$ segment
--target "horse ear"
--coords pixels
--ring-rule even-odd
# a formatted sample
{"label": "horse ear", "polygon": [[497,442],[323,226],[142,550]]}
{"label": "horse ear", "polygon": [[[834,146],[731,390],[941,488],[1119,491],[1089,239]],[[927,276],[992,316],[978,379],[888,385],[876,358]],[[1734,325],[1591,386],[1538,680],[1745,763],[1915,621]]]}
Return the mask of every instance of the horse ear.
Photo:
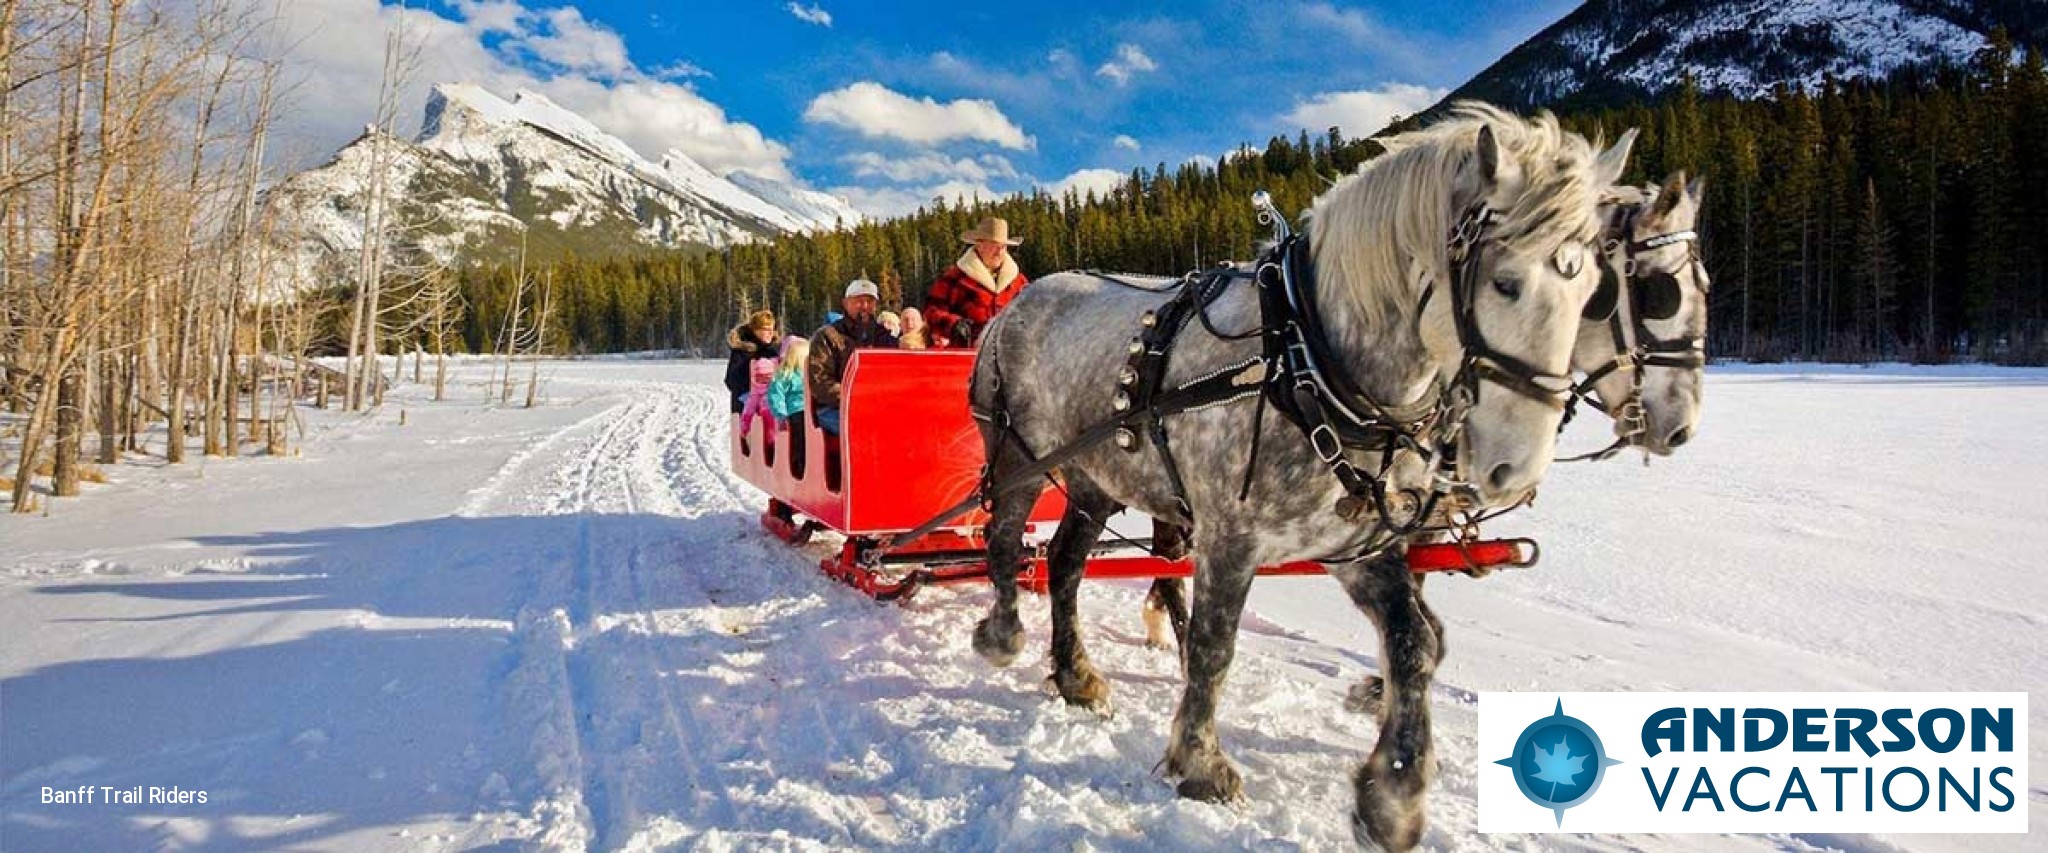
{"label": "horse ear", "polygon": [[1660,191],[1651,213],[1651,219],[1660,219],[1670,213],[1682,199],[1687,188],[1685,171],[1681,170],[1668,177]]}
{"label": "horse ear", "polygon": [[1501,157],[1497,140],[1490,126],[1482,124],[1478,133],[1475,150],[1478,158],[1479,174],[1490,194],[1492,188],[1498,184]]}
{"label": "horse ear", "polygon": [[1692,198],[1697,206],[1703,203],[1704,193],[1707,179],[1702,175],[1689,182],[1686,188],[1686,194]]}
{"label": "horse ear", "polygon": [[1601,153],[1596,160],[1596,176],[1601,186],[1609,186],[1618,183],[1626,168],[1627,162],[1638,135],[1638,129],[1631,128],[1622,134],[1615,144]]}

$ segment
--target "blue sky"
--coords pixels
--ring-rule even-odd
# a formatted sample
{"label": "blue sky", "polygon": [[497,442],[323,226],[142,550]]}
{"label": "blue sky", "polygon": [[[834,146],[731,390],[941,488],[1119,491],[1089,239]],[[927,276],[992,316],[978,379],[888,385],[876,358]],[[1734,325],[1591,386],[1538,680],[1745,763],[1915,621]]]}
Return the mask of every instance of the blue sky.
{"label": "blue sky", "polygon": [[1409,0],[1345,3],[1299,0],[1216,0],[1155,4],[1047,0],[1026,4],[939,2],[667,2],[512,0],[433,0],[402,12],[377,0],[303,0],[289,5],[293,65],[323,104],[300,121],[299,138],[314,158],[351,137],[369,117],[382,29],[403,21],[426,47],[401,126],[415,121],[428,84],[462,78],[506,97],[530,88],[590,118],[652,159],[675,147],[718,171],[745,169],[840,193],[871,213],[896,214],[938,194],[1010,192],[1034,186],[1097,185],[1131,168],[1217,155],[1241,142],[1337,123],[1353,134],[1371,133],[1390,116],[1426,105],[1576,5],[1576,0],[1473,0],[1454,6]]}

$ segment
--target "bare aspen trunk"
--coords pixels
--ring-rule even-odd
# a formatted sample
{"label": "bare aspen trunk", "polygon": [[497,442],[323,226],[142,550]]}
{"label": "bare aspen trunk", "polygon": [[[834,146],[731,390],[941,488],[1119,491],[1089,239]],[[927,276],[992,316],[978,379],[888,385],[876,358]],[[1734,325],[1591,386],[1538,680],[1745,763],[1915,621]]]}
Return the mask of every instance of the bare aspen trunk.
{"label": "bare aspen trunk", "polygon": [[72,366],[63,370],[57,386],[56,430],[52,478],[54,494],[59,497],[73,497],[79,493],[79,458],[81,447],[84,396],[82,386],[82,371]]}
{"label": "bare aspen trunk", "polygon": [[[238,311],[233,307],[238,300],[231,300],[231,306],[224,320],[224,329],[226,340],[224,356],[221,368],[221,399],[222,425],[225,454],[231,457],[239,455],[239,433],[237,417],[239,406],[240,378],[239,359]],[[240,281],[231,282],[231,287],[240,287]]]}
{"label": "bare aspen trunk", "polygon": [[11,510],[16,513],[28,513],[33,511],[34,506],[32,489],[38,457],[57,403],[57,395],[46,388],[39,393],[24,431],[21,455],[18,461],[11,498]]}
{"label": "bare aspen trunk", "polygon": [[536,402],[540,356],[544,351],[545,340],[552,304],[552,269],[544,278],[537,319],[534,328],[534,345],[531,349],[531,367],[525,403],[525,408],[533,408]]}
{"label": "bare aspen trunk", "polygon": [[209,327],[205,357],[201,361],[204,372],[199,380],[205,391],[203,399],[202,422],[205,456],[216,457],[224,455],[222,428],[220,416],[222,397],[218,381],[219,376],[218,353],[221,344],[217,330]]}
{"label": "bare aspen trunk", "polygon": [[97,459],[100,464],[109,465],[118,463],[119,423],[119,414],[117,406],[119,388],[118,373],[119,357],[113,353],[107,351],[98,360],[100,368],[98,381],[100,402],[97,413],[98,421],[99,445]]}
{"label": "bare aspen trunk", "polygon": [[187,428],[186,419],[186,392],[185,367],[189,360],[191,321],[189,308],[181,306],[175,326],[167,379],[168,395],[166,406],[166,461],[171,464],[181,464],[184,460]]}

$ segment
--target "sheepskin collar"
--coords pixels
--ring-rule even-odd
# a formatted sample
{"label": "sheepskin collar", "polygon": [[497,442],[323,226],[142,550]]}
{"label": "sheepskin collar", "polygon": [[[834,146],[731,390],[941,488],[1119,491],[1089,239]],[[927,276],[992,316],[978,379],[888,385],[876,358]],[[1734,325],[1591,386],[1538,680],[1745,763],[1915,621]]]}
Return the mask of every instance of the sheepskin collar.
{"label": "sheepskin collar", "polygon": [[1020,270],[1013,257],[1006,252],[1003,257],[1003,262],[996,274],[992,275],[973,248],[969,247],[956,264],[963,272],[993,293],[1000,293],[1016,281],[1020,274]]}

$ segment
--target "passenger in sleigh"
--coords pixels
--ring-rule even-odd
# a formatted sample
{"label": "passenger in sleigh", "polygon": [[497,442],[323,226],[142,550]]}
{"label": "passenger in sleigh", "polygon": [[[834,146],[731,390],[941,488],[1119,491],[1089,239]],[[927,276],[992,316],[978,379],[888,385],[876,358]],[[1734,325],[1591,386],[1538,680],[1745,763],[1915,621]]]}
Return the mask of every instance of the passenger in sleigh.
{"label": "passenger in sleigh", "polygon": [[932,348],[974,348],[979,334],[991,319],[1012,301],[1028,282],[1008,250],[1023,241],[1011,238],[1008,222],[1000,217],[987,217],[971,230],[958,235],[970,248],[931,284],[924,304],[923,321],[928,326]]}
{"label": "passenger in sleigh", "polygon": [[818,330],[811,338],[806,370],[811,404],[817,423],[827,433],[835,436],[841,433],[841,382],[854,350],[860,348],[895,348],[898,340],[878,322],[879,287],[867,279],[856,279],[847,285],[842,302],[843,316]]}
{"label": "passenger in sleigh", "polygon": [[757,359],[774,357],[778,348],[776,318],[772,311],[762,310],[752,314],[746,322],[728,332],[729,357],[725,377],[725,384],[730,393],[731,413],[742,414],[751,382],[751,362]]}
{"label": "passenger in sleigh", "polygon": [[768,412],[773,416],[774,428],[789,432],[790,469],[795,476],[802,477],[805,467],[804,459],[805,447],[803,416],[805,408],[803,375],[808,361],[809,347],[807,339],[799,334],[785,337],[780,357],[766,392]]}

